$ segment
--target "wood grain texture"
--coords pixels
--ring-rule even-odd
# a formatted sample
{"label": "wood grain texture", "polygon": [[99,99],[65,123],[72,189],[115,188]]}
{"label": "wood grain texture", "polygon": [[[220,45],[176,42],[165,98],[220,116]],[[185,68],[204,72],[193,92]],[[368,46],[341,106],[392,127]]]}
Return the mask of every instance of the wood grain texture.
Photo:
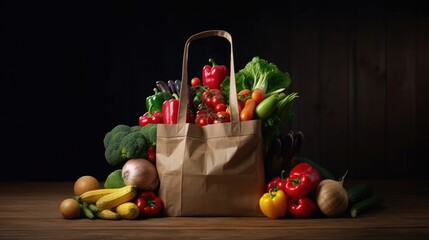
{"label": "wood grain texture", "polygon": [[[4,169],[18,169],[25,163],[24,175],[17,175],[12,171],[6,171],[0,175],[0,181],[20,180],[33,181],[70,181],[84,174],[91,174],[101,179],[115,169],[106,163],[102,141],[105,134],[117,124],[137,124],[138,117],[146,112],[145,98],[152,95],[156,80],[177,79],[181,77],[183,45],[188,37],[200,31],[211,29],[225,29],[231,33],[234,41],[236,71],[243,68],[256,55],[273,62],[282,70],[290,73],[293,81],[288,91],[298,92],[299,97],[293,106],[295,118],[287,126],[306,135],[301,155],[319,162],[339,176],[348,169],[348,177],[380,179],[411,178],[428,179],[429,160],[417,157],[425,154],[429,141],[429,30],[429,8],[424,1],[410,0],[376,1],[372,0],[330,1],[303,0],[299,1],[279,1],[262,5],[246,4],[249,9],[239,11],[228,8],[221,11],[209,7],[209,2],[184,6],[182,2],[167,5],[159,1],[152,1],[148,4],[135,1],[93,1],[85,3],[85,7],[58,2],[54,4],[21,4],[16,1],[6,1],[1,5],[4,13],[1,60],[3,68],[0,100],[4,114],[0,118],[3,128],[2,135],[6,144],[0,156]],[[201,68],[213,57],[218,64],[227,63],[229,48],[208,43],[200,48],[192,48],[189,70],[190,76],[201,76]],[[38,161],[22,154],[22,136],[27,136],[29,120],[29,116],[38,116],[31,118],[32,136],[43,136],[50,141],[33,141],[25,146],[25,152],[38,154]],[[55,171],[48,170],[59,163],[74,163]],[[67,125],[67,137],[59,129]],[[201,7],[198,12],[190,7]],[[179,6],[187,11],[178,11]]]}
{"label": "wood grain texture", "polygon": [[[95,220],[83,219],[67,220],[62,218],[57,207],[63,199],[72,195],[73,182],[42,182],[0,183],[0,239],[158,239],[327,239],[356,239],[426,239],[429,235],[429,209],[427,203],[429,199],[428,182],[405,181],[372,181],[368,183],[373,186],[375,191],[384,195],[387,199],[381,208],[354,218],[343,216],[335,218],[292,219],[288,218],[273,220],[263,217],[215,217],[211,218],[191,217],[168,217],[133,220]],[[408,199],[413,199],[411,204]]]}
{"label": "wood grain texture", "polygon": [[351,126],[353,130],[352,134],[355,141],[352,146],[352,152],[350,162],[350,169],[353,169],[350,176],[353,176],[358,173],[364,178],[375,177],[386,167],[386,143],[385,139],[386,133],[386,88],[387,84],[386,71],[386,66],[385,11],[380,3],[372,5],[365,5],[358,8],[356,12],[355,41],[355,77],[353,85],[355,86],[354,113],[354,124]]}
{"label": "wood grain texture", "polygon": [[387,129],[386,136],[388,158],[390,163],[384,170],[391,175],[410,175],[414,171],[410,164],[409,159],[415,157],[415,136],[416,132],[415,125],[415,116],[416,72],[416,60],[415,56],[416,52],[416,28],[414,12],[414,2],[403,1],[399,1],[388,4],[387,12],[387,40],[386,44],[387,52],[387,77],[389,80],[386,87],[386,99],[387,103],[386,110],[386,125]]}
{"label": "wood grain texture", "polygon": [[350,5],[337,1],[314,4],[292,3],[290,70],[292,77],[292,89],[298,92],[300,97],[294,106],[295,117],[290,128],[303,131],[305,138],[302,155],[318,161],[337,175],[341,175],[347,168],[349,177],[381,179],[411,178],[428,178],[421,169],[427,168],[427,161],[420,160],[417,153],[423,154],[429,141],[427,124],[428,88],[428,23],[427,8],[416,1],[406,1],[401,0],[392,2],[374,1],[364,1],[354,2]]}
{"label": "wood grain texture", "polygon": [[[416,99],[416,138],[417,146],[416,155],[421,156],[426,152],[427,144],[429,141],[429,127],[426,126],[429,121],[428,107],[429,103],[428,95],[429,89],[429,30],[429,15],[427,14],[429,11],[429,7],[420,3],[416,5],[417,10],[416,13],[417,30],[416,28]],[[418,171],[415,173],[421,178],[427,175],[424,170],[427,169],[423,166],[427,166],[427,160],[420,158],[416,158],[416,163]]]}
{"label": "wood grain texture", "polygon": [[308,157],[315,159],[320,159],[320,141],[316,140],[320,138],[321,131],[320,110],[321,112],[320,99],[320,68],[319,64],[320,52],[319,40],[320,34],[319,22],[320,16],[316,6],[300,1],[294,1],[293,4],[291,31],[291,65],[290,72],[292,81],[291,88],[291,92],[297,92],[299,96],[293,106],[293,110],[295,114],[292,120],[292,130],[297,131],[304,131],[305,139],[302,152]]}
{"label": "wood grain texture", "polygon": [[321,28],[321,50],[320,65],[321,69],[320,76],[320,96],[321,111],[320,119],[321,135],[319,139],[320,143],[321,158],[318,161],[338,177],[342,176],[347,170],[347,164],[349,145],[349,103],[351,100],[349,92],[350,40],[350,23],[349,4],[345,2],[324,2],[321,7],[325,11],[322,11]]}

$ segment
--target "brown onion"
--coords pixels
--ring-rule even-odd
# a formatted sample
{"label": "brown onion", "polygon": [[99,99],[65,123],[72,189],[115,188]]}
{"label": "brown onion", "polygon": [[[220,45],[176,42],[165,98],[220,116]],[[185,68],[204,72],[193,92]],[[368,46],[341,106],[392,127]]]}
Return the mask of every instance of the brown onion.
{"label": "brown onion", "polygon": [[122,177],[126,185],[132,185],[137,189],[143,191],[154,191],[159,185],[159,180],[157,170],[153,163],[146,159],[142,158],[138,158],[134,159],[130,159],[126,162],[122,168]]}
{"label": "brown onion", "polygon": [[326,179],[321,181],[318,186],[316,190],[316,194],[317,204],[322,213],[330,217],[337,216],[344,213],[348,206],[348,195],[346,190],[343,186],[343,182],[347,172],[346,172],[342,178],[338,181],[331,179]]}

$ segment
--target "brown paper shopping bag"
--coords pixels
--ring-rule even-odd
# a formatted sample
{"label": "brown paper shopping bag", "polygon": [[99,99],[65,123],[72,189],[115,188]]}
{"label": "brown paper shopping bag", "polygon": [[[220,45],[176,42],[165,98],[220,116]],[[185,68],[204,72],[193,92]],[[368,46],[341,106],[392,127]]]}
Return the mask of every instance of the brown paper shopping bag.
{"label": "brown paper shopping bag", "polygon": [[[160,182],[159,195],[163,202],[166,216],[261,216],[258,206],[259,199],[264,192],[265,187],[261,127],[261,120],[240,121],[237,98],[234,64],[232,37],[228,32],[220,30],[209,30],[192,35],[185,43],[182,70],[182,82],[180,96],[178,124],[157,124],[157,166]],[[216,124],[212,124],[200,127],[192,123],[186,123],[186,118],[188,91],[188,76],[187,71],[189,46],[192,41],[209,37],[222,37],[229,41],[231,47],[230,66],[230,92],[231,122]]]}

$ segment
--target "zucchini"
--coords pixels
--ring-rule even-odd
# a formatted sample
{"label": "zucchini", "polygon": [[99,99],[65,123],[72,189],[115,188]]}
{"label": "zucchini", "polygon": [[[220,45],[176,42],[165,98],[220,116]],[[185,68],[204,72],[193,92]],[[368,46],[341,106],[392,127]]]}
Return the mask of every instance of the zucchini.
{"label": "zucchini", "polygon": [[351,207],[350,212],[351,217],[355,218],[356,217],[370,210],[381,206],[384,201],[384,197],[380,195],[373,195],[369,197],[356,203]]}
{"label": "zucchini", "polygon": [[310,165],[314,168],[320,173],[321,177],[322,180],[327,179],[334,179],[335,181],[336,177],[333,174],[319,164],[314,161],[307,158],[305,158],[299,157],[298,160],[300,162],[304,162]]}
{"label": "zucchini", "polygon": [[82,212],[84,216],[90,219],[94,219],[95,217],[94,213],[89,209],[87,203],[80,203],[80,208],[81,214]]}
{"label": "zucchini", "polygon": [[373,195],[373,191],[372,187],[368,184],[362,183],[358,183],[360,184],[356,184],[347,189],[348,196],[349,200],[349,205],[351,206],[356,203]]}

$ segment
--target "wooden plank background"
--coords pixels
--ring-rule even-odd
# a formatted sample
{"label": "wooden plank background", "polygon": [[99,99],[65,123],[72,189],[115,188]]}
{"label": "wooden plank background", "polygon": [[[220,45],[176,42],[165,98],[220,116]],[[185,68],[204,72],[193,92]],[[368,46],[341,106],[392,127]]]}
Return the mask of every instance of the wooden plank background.
{"label": "wooden plank background", "polygon": [[[53,141],[33,141],[25,147],[27,153],[39,153],[36,161],[22,155],[21,138],[29,133],[22,127],[14,128],[6,127],[2,133],[7,144],[0,156],[6,170],[20,167],[20,159],[27,163],[24,176],[17,176],[11,171],[1,174],[0,180],[22,179],[33,180],[73,180],[86,173],[104,179],[113,168],[105,163],[102,140],[106,132],[119,123],[137,124],[137,118],[145,112],[145,98],[152,94],[155,81],[180,78],[183,44],[190,35],[208,29],[224,29],[233,34],[236,70],[242,68],[254,56],[265,58],[291,74],[292,84],[289,90],[298,92],[300,97],[294,106],[295,117],[288,125],[288,129],[304,131],[305,140],[301,154],[319,162],[339,177],[347,171],[350,178],[386,179],[397,178],[428,178],[425,169],[429,166],[425,152],[428,143],[429,63],[429,9],[419,0],[376,1],[283,1],[256,7],[249,6],[248,10],[229,8],[215,9],[207,2],[197,6],[135,1],[94,2],[64,7],[60,2],[52,5],[40,2],[22,4],[12,1],[5,1],[3,11],[3,73],[1,103],[4,114],[0,118],[4,126],[28,126],[28,116],[38,116],[31,118],[32,136],[44,136]],[[207,54],[216,58],[218,63],[226,63],[229,56],[223,44],[204,48],[192,54],[189,68],[193,75],[198,75],[202,66],[207,64]],[[47,170],[58,163],[74,163],[53,172]],[[66,138],[57,130],[64,126],[70,129]]]}
{"label": "wooden plank background", "polygon": [[349,177],[366,178],[392,178],[425,177],[423,168],[428,164],[418,158],[417,154],[422,154],[427,142],[427,127],[422,123],[427,121],[427,109],[429,98],[422,93],[428,90],[428,46],[427,36],[428,12],[415,1],[404,1],[386,2],[370,1],[352,5],[343,5],[337,2],[333,3],[329,2],[321,2],[318,7],[301,5],[293,13],[292,22],[291,69],[293,80],[293,90],[299,92],[301,97],[295,107],[296,116],[291,128],[302,130],[307,138],[302,153],[320,162],[340,177],[348,169]]}

